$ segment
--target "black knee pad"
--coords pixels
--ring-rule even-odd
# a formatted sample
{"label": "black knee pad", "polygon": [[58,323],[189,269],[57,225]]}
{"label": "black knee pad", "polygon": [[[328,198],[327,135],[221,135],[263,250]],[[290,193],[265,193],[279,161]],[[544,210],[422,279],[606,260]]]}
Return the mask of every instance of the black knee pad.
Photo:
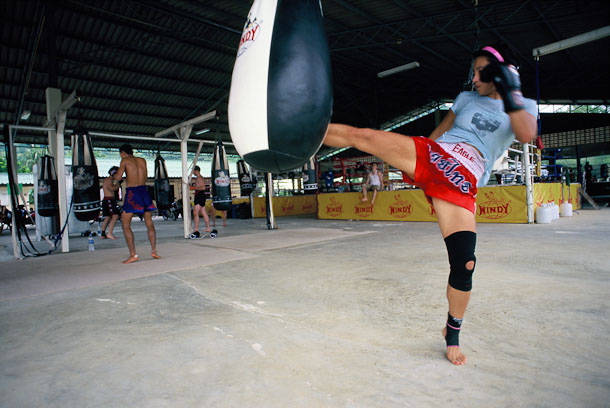
{"label": "black knee pad", "polygon": [[471,270],[466,267],[466,264],[471,261],[476,262],[475,252],[476,240],[476,233],[469,231],[460,231],[450,235],[445,238],[445,242],[448,254],[450,266],[449,285],[455,289],[462,291],[470,291],[472,288],[472,275],[474,271],[474,265]]}

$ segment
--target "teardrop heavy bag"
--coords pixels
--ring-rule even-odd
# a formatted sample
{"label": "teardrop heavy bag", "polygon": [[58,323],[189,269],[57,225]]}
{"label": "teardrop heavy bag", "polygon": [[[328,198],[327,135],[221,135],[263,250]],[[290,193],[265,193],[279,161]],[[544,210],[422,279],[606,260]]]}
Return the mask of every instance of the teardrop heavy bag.
{"label": "teardrop heavy bag", "polygon": [[318,191],[317,176],[315,158],[313,157],[303,166],[303,180],[304,190],[305,194],[314,194]]}
{"label": "teardrop heavy bag", "polygon": [[77,219],[81,221],[87,221],[96,219],[99,214],[101,205],[100,200],[100,189],[98,172],[90,137],[87,131],[81,127],[77,127],[71,137],[72,151],[73,199],[73,210]]}
{"label": "teardrop heavy bag", "polygon": [[232,204],[230,182],[230,176],[228,163],[224,147],[221,141],[219,141],[214,150],[213,156],[211,177],[212,179],[212,203],[215,209],[220,211],[227,210],[231,210]]}
{"label": "teardrop heavy bag", "polygon": [[332,87],[329,49],[324,27],[321,5],[319,0],[255,0],[248,15],[239,46],[233,72],[228,107],[229,129],[236,149],[246,162],[256,169],[278,173],[301,167],[321,146],[330,120],[332,108]]}
{"label": "teardrop heavy bag", "polygon": [[57,175],[55,167],[54,158],[50,156],[46,155],[39,158],[39,167],[37,199],[38,205],[37,209],[40,216],[48,217],[58,215],[58,186]]}
{"label": "teardrop heavy bag", "polygon": [[169,179],[164,159],[158,154],[155,160],[155,172],[154,176],[155,190],[155,195],[156,207],[160,210],[164,210],[169,209],[173,200],[171,196],[170,185]]}
{"label": "teardrop heavy bag", "polygon": [[237,167],[238,175],[240,186],[240,192],[241,196],[248,196],[252,193],[253,187],[252,178],[249,170],[246,164],[242,159],[237,162]]}

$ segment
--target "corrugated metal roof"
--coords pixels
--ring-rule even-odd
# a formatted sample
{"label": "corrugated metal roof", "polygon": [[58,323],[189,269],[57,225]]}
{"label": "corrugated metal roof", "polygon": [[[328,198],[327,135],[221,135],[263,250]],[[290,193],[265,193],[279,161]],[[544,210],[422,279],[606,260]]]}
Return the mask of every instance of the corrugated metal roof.
{"label": "corrugated metal roof", "polygon": [[[46,120],[45,90],[50,84],[54,65],[57,71],[57,85],[66,95],[75,89],[82,98],[81,119],[90,130],[147,136],[215,108],[220,112],[220,136],[230,142],[226,113],[232,69],[241,31],[251,2],[243,0],[210,2],[183,0],[102,0],[94,2],[75,0],[52,2],[37,0],[5,0],[0,5],[0,123],[14,123],[37,33],[42,28],[24,101],[33,114],[25,124],[40,125]],[[334,121],[374,127],[429,101],[455,97],[467,78],[471,52],[477,40],[475,26],[479,27],[479,44],[506,42],[519,57],[525,94],[535,96],[535,64],[530,52],[534,48],[608,25],[610,7],[607,1],[547,0],[480,0],[475,10],[472,1],[413,0],[408,2],[391,0],[322,0],[333,65],[334,95]],[[544,57],[541,62],[541,90],[543,99],[609,100],[610,38]],[[376,72],[417,60],[421,68],[379,80]],[[44,143],[47,135],[24,131],[18,133],[18,141]],[[178,145],[158,142],[142,142],[139,147],[154,149],[178,149]],[[78,109],[69,111],[67,127],[74,128],[78,119]],[[117,145],[117,140],[99,140],[99,146]],[[197,128],[216,127],[215,123],[204,123]],[[201,137],[213,139],[215,134],[211,132]],[[55,45],[55,59],[48,41]]]}

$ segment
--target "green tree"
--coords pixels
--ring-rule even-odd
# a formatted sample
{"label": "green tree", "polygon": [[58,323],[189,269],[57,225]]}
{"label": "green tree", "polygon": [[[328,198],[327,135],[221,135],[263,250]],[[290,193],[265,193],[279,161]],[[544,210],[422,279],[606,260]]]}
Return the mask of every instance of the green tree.
{"label": "green tree", "polygon": [[23,147],[18,147],[17,152],[17,163],[18,173],[31,173],[34,164],[38,163],[38,158],[42,156],[46,153],[46,148],[25,146]]}
{"label": "green tree", "polygon": [[0,172],[8,172],[7,167],[7,162],[5,157],[4,156],[0,156]]}

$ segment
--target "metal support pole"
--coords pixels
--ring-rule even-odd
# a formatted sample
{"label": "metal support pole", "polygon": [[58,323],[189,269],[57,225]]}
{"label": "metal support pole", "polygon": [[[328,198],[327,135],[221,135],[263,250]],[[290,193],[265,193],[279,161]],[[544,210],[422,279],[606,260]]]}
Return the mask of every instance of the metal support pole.
{"label": "metal support pole", "polygon": [[273,182],[272,173],[266,173],[266,205],[267,225],[268,229],[272,230],[277,228],[275,221],[273,210]]}
{"label": "metal support pole", "polygon": [[[48,134],[50,155],[55,159],[58,184],[58,194],[59,216],[60,228],[68,217],[68,208],[66,186],[64,147],[64,134],[67,111],[59,109],[62,105],[61,94],[61,90],[56,88],[47,88],[45,94],[46,94],[47,122],[52,123],[56,126],[56,130],[49,130]],[[61,248],[62,252],[69,252],[69,230],[67,227],[61,241]],[[73,93],[69,98],[73,103],[75,98]]]}
{"label": "metal support pole", "polygon": [[188,158],[188,141],[193,125],[191,124],[179,128],[180,132],[179,136],[181,145],[182,173],[182,182],[183,220],[183,226],[184,238],[189,238],[190,235],[191,221],[189,185]]}
{"label": "metal support pole", "polygon": [[529,152],[530,148],[530,144],[526,142],[523,146],[523,156],[522,161],[524,166],[523,177],[525,182],[526,190],[527,215],[528,219],[528,223],[534,223],[534,208],[533,189],[531,171],[530,156]]}
{"label": "metal support pole", "polygon": [[18,200],[12,200],[17,195],[18,191],[13,191],[19,188],[18,183],[16,161],[16,152],[13,143],[13,134],[11,130],[7,125],[3,128],[4,134],[4,139],[9,151],[8,153],[11,157],[11,166],[7,170],[12,173],[15,182],[13,186],[9,181],[9,188],[10,192],[9,196],[10,200],[9,202],[12,213],[12,217],[11,221],[12,227],[11,233],[13,249],[13,253],[16,259],[23,259],[19,249],[19,245],[17,239],[17,220]]}

